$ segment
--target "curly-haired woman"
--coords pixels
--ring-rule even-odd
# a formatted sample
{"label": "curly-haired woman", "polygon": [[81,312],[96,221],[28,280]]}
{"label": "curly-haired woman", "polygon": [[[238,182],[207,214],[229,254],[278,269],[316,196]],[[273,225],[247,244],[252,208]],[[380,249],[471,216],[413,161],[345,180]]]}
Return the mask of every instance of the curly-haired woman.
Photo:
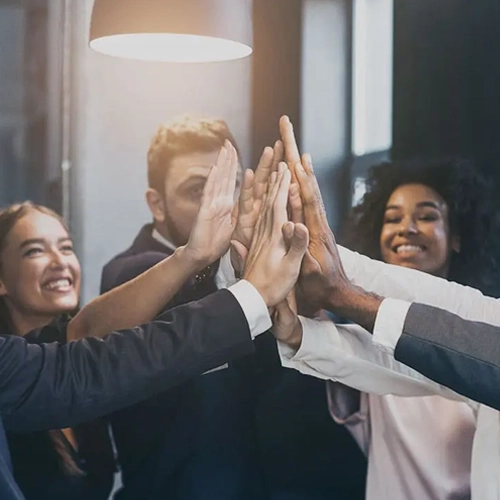
{"label": "curly-haired woman", "polygon": [[[367,178],[366,193],[361,203],[353,211],[346,244],[356,251],[391,264],[409,267],[480,289],[487,294],[494,294],[498,276],[498,263],[500,234],[490,186],[471,164],[461,160],[385,163],[372,168]],[[367,500],[397,499],[414,500],[453,500],[470,498],[470,466],[474,425],[472,410],[464,403],[452,401],[436,396],[413,398],[360,394],[339,384],[329,383],[330,408],[336,421],[345,424],[356,438],[368,456]]]}

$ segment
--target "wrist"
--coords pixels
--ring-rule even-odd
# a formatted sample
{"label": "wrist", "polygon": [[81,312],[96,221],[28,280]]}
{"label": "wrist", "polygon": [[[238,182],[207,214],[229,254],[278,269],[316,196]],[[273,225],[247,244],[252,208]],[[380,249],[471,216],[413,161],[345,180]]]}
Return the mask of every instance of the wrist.
{"label": "wrist", "polygon": [[383,299],[375,294],[368,292],[361,288],[356,286],[349,282],[347,282],[330,293],[325,309],[341,317],[357,323],[369,331],[373,331],[375,321],[378,311]]}
{"label": "wrist", "polygon": [[250,273],[243,273],[242,279],[249,282],[257,291],[262,298],[268,308],[272,308],[277,305],[270,298],[269,287],[262,285],[262,283],[259,283],[259,280],[254,278]]}
{"label": "wrist", "polygon": [[188,246],[179,246],[174,252],[173,257],[177,264],[183,269],[190,274],[195,274],[202,270],[210,264],[209,259],[202,256],[199,253],[191,251]]}

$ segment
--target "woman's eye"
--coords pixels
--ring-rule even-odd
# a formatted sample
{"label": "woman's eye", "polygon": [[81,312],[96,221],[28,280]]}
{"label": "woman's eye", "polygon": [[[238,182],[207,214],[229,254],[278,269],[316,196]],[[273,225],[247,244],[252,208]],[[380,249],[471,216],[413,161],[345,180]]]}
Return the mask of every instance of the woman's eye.
{"label": "woman's eye", "polygon": [[37,247],[34,247],[27,250],[24,255],[27,257],[29,257],[37,255],[43,253],[43,251],[42,249]]}
{"label": "woman's eye", "polygon": [[435,221],[438,219],[438,215],[434,214],[425,214],[421,216],[420,215],[419,219],[426,222],[430,222]]}
{"label": "woman's eye", "polygon": [[401,219],[396,217],[388,217],[384,219],[384,224],[390,224],[399,223]]}
{"label": "woman's eye", "polygon": [[62,252],[67,253],[74,253],[74,249],[72,245],[66,245],[61,248],[61,250]]}

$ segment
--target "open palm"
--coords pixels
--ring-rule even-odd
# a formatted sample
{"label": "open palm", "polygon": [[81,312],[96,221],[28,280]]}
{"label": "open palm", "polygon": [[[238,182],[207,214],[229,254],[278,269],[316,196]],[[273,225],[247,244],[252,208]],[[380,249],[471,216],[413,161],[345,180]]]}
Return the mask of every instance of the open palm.
{"label": "open palm", "polygon": [[216,163],[212,168],[204,187],[201,205],[196,221],[187,244],[187,248],[192,256],[197,260],[204,261],[209,264],[219,259],[229,248],[231,237],[235,229],[235,219],[233,215],[234,205],[234,195],[238,165],[237,152],[230,142],[226,141],[225,145],[221,149]]}
{"label": "open palm", "polygon": [[237,220],[234,233],[232,239],[233,246],[231,258],[234,269],[240,273],[243,269],[247,254],[251,244],[254,232],[261,209],[263,201],[268,189],[268,185],[271,173],[277,171],[279,163],[283,157],[283,146],[281,141],[277,141],[274,148],[268,147],[265,148],[255,171],[255,174],[251,169],[246,171],[239,199],[237,213]]}

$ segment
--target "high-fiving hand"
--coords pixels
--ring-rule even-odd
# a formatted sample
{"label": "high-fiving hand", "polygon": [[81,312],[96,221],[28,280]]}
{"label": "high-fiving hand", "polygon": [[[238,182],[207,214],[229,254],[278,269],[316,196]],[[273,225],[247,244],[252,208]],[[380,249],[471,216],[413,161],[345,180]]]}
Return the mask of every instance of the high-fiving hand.
{"label": "high-fiving hand", "polygon": [[244,271],[244,278],[255,286],[264,299],[268,307],[272,307],[284,300],[295,285],[299,274],[302,260],[308,244],[308,230],[303,224],[288,222],[287,204],[291,175],[286,165],[281,163],[277,172],[272,173],[267,194],[253,236]]}
{"label": "high-fiving hand", "polygon": [[253,170],[246,170],[239,198],[238,206],[236,227],[231,242],[231,261],[234,269],[238,274],[242,272],[251,243],[263,201],[268,189],[269,180],[272,173],[278,170],[278,166],[283,158],[283,146],[281,141],[277,141],[274,148],[266,147],[263,152],[254,174]]}
{"label": "high-fiving hand", "polygon": [[234,204],[234,195],[238,166],[237,152],[230,142],[226,141],[219,153],[216,164],[212,167],[204,187],[201,205],[196,221],[185,249],[188,255],[194,260],[201,263],[205,266],[217,260],[228,251],[231,238],[235,229]]}
{"label": "high-fiving hand", "polygon": [[285,156],[288,166],[292,169],[298,186],[290,194],[290,205],[293,218],[298,219],[302,217],[309,231],[310,237],[309,246],[303,261],[300,278],[298,284],[299,300],[308,300],[308,309],[317,311],[326,308],[332,298],[341,297],[346,287],[350,287],[350,283],[344,272],[333,233],[329,227],[321,194],[313,169],[311,158],[308,154],[300,156],[293,129],[293,125],[287,117],[282,117],[280,121],[280,131],[285,150]]}

